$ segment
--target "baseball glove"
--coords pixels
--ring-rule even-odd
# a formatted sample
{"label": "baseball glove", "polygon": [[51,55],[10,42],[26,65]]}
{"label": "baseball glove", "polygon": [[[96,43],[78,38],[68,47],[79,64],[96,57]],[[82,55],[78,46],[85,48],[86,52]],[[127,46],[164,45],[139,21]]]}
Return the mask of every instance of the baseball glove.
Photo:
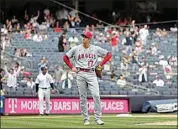
{"label": "baseball glove", "polygon": [[102,77],[102,67],[101,66],[97,66],[95,70],[96,74],[97,77],[101,79]]}

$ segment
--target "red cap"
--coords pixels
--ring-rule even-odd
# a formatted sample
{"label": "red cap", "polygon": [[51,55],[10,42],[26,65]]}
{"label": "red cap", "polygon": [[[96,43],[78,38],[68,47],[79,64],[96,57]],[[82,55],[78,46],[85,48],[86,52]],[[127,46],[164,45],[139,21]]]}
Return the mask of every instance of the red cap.
{"label": "red cap", "polygon": [[85,31],[82,35],[83,37],[87,37],[89,39],[93,38],[92,37],[92,33],[89,31]]}

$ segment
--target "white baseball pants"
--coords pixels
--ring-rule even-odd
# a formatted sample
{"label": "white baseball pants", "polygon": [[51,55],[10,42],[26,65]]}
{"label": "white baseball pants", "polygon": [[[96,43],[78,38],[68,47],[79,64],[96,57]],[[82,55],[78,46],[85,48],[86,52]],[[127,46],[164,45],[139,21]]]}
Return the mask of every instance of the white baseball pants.
{"label": "white baseball pants", "polygon": [[49,114],[50,112],[50,88],[46,89],[39,88],[38,94],[39,102],[39,112],[40,114],[44,114],[44,105],[43,107],[44,100],[43,102],[45,96],[46,106],[46,114]]}
{"label": "white baseball pants", "polygon": [[84,118],[84,120],[89,120],[88,110],[87,105],[87,89],[89,89],[93,98],[94,104],[94,112],[95,120],[99,120],[101,118],[102,114],[101,109],[101,105],[99,91],[99,85],[97,80],[96,73],[94,71],[90,72],[86,72],[80,71],[77,75],[77,84],[79,92],[80,98],[80,106],[81,112]]}

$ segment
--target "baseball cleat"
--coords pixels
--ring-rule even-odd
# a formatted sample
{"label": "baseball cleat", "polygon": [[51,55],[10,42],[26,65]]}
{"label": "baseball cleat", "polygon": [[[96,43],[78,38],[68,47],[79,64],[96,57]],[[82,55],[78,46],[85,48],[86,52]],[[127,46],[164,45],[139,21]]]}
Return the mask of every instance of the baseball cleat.
{"label": "baseball cleat", "polygon": [[96,120],[96,124],[99,125],[104,125],[104,122],[101,120]]}
{"label": "baseball cleat", "polygon": [[89,125],[90,124],[89,120],[84,120],[84,125]]}
{"label": "baseball cleat", "polygon": [[50,115],[46,113],[45,115],[47,116]]}

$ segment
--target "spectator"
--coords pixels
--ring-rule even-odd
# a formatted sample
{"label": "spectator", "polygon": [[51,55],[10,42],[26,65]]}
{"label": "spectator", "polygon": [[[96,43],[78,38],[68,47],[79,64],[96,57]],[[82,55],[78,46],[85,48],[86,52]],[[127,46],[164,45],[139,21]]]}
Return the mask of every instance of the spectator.
{"label": "spectator", "polygon": [[147,82],[147,65],[146,67],[145,63],[141,63],[140,65],[139,72],[139,81],[140,83],[145,82]]}
{"label": "spectator", "polygon": [[71,27],[70,26],[68,22],[69,21],[66,21],[63,26],[64,29],[67,30]]}
{"label": "spectator", "polygon": [[74,19],[75,25],[75,27],[78,28],[80,27],[81,20],[78,13],[76,13],[75,20]]}
{"label": "spectator", "polygon": [[174,32],[177,32],[178,30],[176,23],[173,28],[172,26],[170,29],[170,31]]}
{"label": "spectator", "polygon": [[59,22],[57,22],[56,25],[55,29],[54,27],[54,32],[61,32],[61,28],[59,26]]}
{"label": "spectator", "polygon": [[91,30],[92,34],[95,34],[96,30],[94,25],[92,23],[91,27]]}
{"label": "spectator", "polygon": [[40,33],[38,33],[33,36],[33,41],[38,42],[39,42],[43,41],[42,37]]}
{"label": "spectator", "polygon": [[67,71],[65,72],[64,73],[62,76],[61,80],[63,81],[62,88],[63,89],[67,88],[71,88],[72,85],[71,80],[72,82],[73,78],[72,74],[71,74]]}
{"label": "spectator", "polygon": [[105,27],[104,26],[101,20],[100,19],[97,23],[96,27],[99,28]]}
{"label": "spectator", "polygon": [[161,33],[163,37],[166,37],[168,34],[169,33],[165,30],[167,29],[163,29]]}
{"label": "spectator", "polygon": [[44,19],[49,19],[50,15],[50,11],[49,8],[46,8],[44,11]]}
{"label": "spectator", "polygon": [[25,24],[27,24],[30,20],[28,13],[27,15],[27,10],[25,10],[24,21]]}
{"label": "spectator", "polygon": [[17,33],[21,33],[20,23],[17,23],[16,28],[15,28]]}
{"label": "spectator", "polygon": [[62,8],[61,12],[61,16],[63,21],[63,25],[67,20],[68,22],[68,11],[64,8]]}
{"label": "spectator", "polygon": [[51,14],[49,21],[50,27],[53,28],[54,28],[57,22],[58,22],[60,28],[60,23],[57,21],[56,20],[53,16],[53,14]]}
{"label": "spectator", "polygon": [[128,68],[128,64],[123,60],[121,64],[121,72],[123,76],[124,74],[124,77],[128,77],[129,75]]}
{"label": "spectator", "polygon": [[68,40],[70,45],[70,49],[75,46],[76,46],[79,41],[77,37],[73,34],[72,37],[71,36]]}
{"label": "spectator", "polygon": [[26,50],[28,49],[21,49],[21,57],[31,57],[32,55]]}
{"label": "spectator", "polygon": [[70,28],[74,28],[75,26],[75,17],[74,17],[70,15],[68,15],[68,20],[70,23]]}
{"label": "spectator", "polygon": [[116,52],[118,52],[118,38],[117,33],[113,33],[113,34],[111,38],[111,45],[113,54]]}
{"label": "spectator", "polygon": [[59,52],[64,52],[66,49],[66,34],[64,32],[59,38],[58,48]]}
{"label": "spectator", "polygon": [[120,75],[120,77],[117,81],[117,83],[121,88],[125,86],[126,86],[126,81],[123,76],[124,75]]}
{"label": "spectator", "polygon": [[1,27],[1,31],[2,35],[7,35],[8,34],[8,30],[5,24],[4,24],[2,28]]}
{"label": "spectator", "polygon": [[[75,19],[77,12],[77,10],[73,9],[69,12],[68,19],[70,21],[72,29],[73,28],[75,27]],[[73,8],[75,8],[74,6]]]}
{"label": "spectator", "polygon": [[40,63],[38,65],[39,69],[39,73],[41,73],[41,68],[43,67],[47,67],[48,65],[48,59],[47,61],[46,57],[43,57],[40,61]]}
{"label": "spectator", "polygon": [[153,81],[153,84],[156,84],[156,86],[161,87],[165,86],[164,85],[164,81],[161,79],[160,78],[158,75],[156,78],[157,79]]}
{"label": "spectator", "polygon": [[24,37],[26,39],[31,39],[31,31],[29,30],[25,32]]}
{"label": "spectator", "polygon": [[7,80],[7,86],[12,88],[13,86],[13,88],[17,87],[17,77],[19,74],[21,69],[20,66],[16,72],[14,69],[9,70],[11,71],[9,72],[8,72],[6,64],[5,63],[4,71],[5,69]]}
{"label": "spectator", "polygon": [[157,45],[154,43],[152,43],[151,52],[151,54],[156,56],[157,55],[158,55]]}
{"label": "spectator", "polygon": [[172,68],[170,64],[169,63],[169,58],[168,60],[168,64],[165,66],[164,71],[165,76],[168,80],[172,78]]}
{"label": "spectator", "polygon": [[18,20],[17,20],[15,15],[14,14],[12,21],[11,19],[12,25],[14,25],[18,23]]}
{"label": "spectator", "polygon": [[20,57],[21,56],[21,52],[20,49],[15,48],[14,51],[14,56],[16,57]]}
{"label": "spectator", "polygon": [[26,77],[24,77],[23,80],[19,81],[22,83],[27,84],[28,80],[28,78]]}
{"label": "spectator", "polygon": [[36,23],[40,15],[40,11],[38,9],[37,14],[37,16],[32,16],[34,15],[31,16],[30,23],[32,24]]}
{"label": "spectator", "polygon": [[3,84],[4,74],[5,74],[3,69],[0,69],[0,93],[3,97],[5,90],[3,89],[2,82]]}
{"label": "spectator", "polygon": [[69,13],[69,14],[71,17],[75,17],[78,12],[78,11],[74,9],[75,7],[73,5],[72,9],[73,8]]}
{"label": "spectator", "polygon": [[12,32],[12,28],[13,29],[11,21],[9,21],[9,24],[7,26],[8,32]]}
{"label": "spectator", "polygon": [[161,37],[162,36],[161,29],[160,28],[156,28],[155,35]]}
{"label": "spectator", "polygon": [[27,87],[29,87],[33,89],[35,85],[35,81],[34,83],[33,78],[30,78],[27,82]]}
{"label": "spectator", "polygon": [[171,56],[168,57],[169,63],[171,66],[177,66],[177,57],[173,56],[169,57]]}
{"label": "spectator", "polygon": [[147,38],[149,34],[148,28],[147,25],[143,25],[145,26],[143,28],[139,30],[139,34],[142,42],[142,45],[145,45],[147,40]]}
{"label": "spectator", "polygon": [[97,41],[101,43],[105,43],[107,40],[107,39],[103,33],[98,33],[100,34],[97,34],[95,38],[96,38]]}
{"label": "spectator", "polygon": [[132,53],[130,55],[132,66],[132,71],[136,71],[138,68],[138,58],[136,57],[138,57],[136,52],[133,48],[132,50]]}
{"label": "spectator", "polygon": [[166,68],[164,67],[168,65],[168,63],[166,59],[165,61],[165,57],[162,55],[160,55],[159,58],[159,65],[160,65],[164,68]]}
{"label": "spectator", "polygon": [[[16,73],[19,73],[18,70],[23,68],[20,68],[20,64],[17,62],[16,61],[14,68],[13,68]],[[19,76],[19,74],[16,75]]]}
{"label": "spectator", "polygon": [[3,36],[1,38],[1,46],[2,50],[5,50],[6,44],[6,38],[7,37]]}
{"label": "spectator", "polygon": [[117,75],[116,75],[114,70],[112,70],[111,75],[111,79],[112,81],[116,81],[117,79]]}
{"label": "spectator", "polygon": [[135,47],[136,45],[135,50],[138,55],[139,54],[142,52],[142,44],[139,38],[138,37],[136,42],[135,43]]}
{"label": "spectator", "polygon": [[61,78],[64,72],[63,67],[59,66],[57,66],[55,70],[55,81],[56,85],[60,84],[58,83],[61,82]]}
{"label": "spectator", "polygon": [[126,49],[126,53],[129,55],[131,53],[132,49],[133,38],[131,37],[130,33],[126,33],[126,35],[124,39],[122,40],[122,44],[125,45]]}

